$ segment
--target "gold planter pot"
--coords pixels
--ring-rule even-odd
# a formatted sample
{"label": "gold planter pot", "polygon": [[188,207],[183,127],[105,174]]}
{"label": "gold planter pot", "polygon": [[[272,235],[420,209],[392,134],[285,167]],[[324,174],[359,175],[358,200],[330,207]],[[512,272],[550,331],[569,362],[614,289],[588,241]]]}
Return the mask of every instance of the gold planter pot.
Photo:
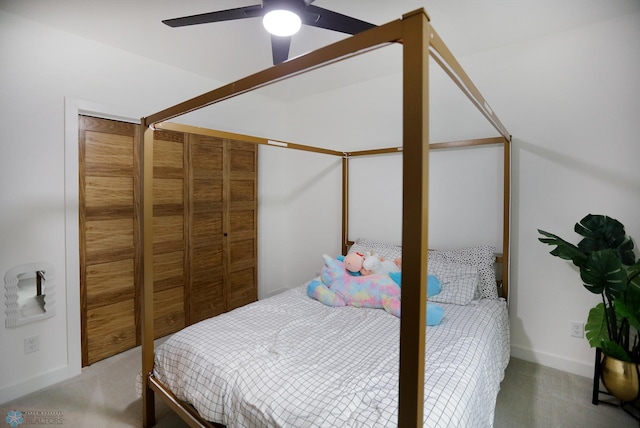
{"label": "gold planter pot", "polygon": [[640,391],[638,364],[625,362],[603,354],[601,369],[601,378],[604,385],[609,392],[615,397],[625,402],[630,402],[634,401],[638,398]]}

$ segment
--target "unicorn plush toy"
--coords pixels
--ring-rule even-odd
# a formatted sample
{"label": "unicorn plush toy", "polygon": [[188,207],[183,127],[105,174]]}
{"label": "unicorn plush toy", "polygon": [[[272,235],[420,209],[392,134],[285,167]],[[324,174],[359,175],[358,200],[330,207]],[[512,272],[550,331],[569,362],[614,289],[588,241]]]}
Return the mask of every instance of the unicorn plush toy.
{"label": "unicorn plush toy", "polygon": [[[401,272],[395,272],[388,274],[375,274],[359,276],[353,276],[348,273],[343,262],[324,255],[324,265],[321,271],[320,280],[312,280],[307,287],[307,295],[329,306],[339,307],[348,305],[357,307],[378,308],[384,308],[388,313],[400,318],[401,286]],[[427,325],[432,326],[440,324],[443,317],[443,309],[438,305],[427,303]],[[427,296],[437,295],[441,290],[440,281],[434,276],[429,275]]]}

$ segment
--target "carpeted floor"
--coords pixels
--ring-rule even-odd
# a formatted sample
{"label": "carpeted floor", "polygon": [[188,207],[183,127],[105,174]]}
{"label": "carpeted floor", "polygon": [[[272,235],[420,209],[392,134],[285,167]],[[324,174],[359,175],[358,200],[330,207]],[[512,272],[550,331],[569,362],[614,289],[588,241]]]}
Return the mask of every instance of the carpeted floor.
{"label": "carpeted floor", "polygon": [[619,408],[604,404],[595,405],[591,404],[593,380],[521,360],[512,358],[506,372],[497,401],[494,424],[495,428],[614,428],[638,427],[640,424],[632,417]]}
{"label": "carpeted floor", "polygon": [[[7,417],[11,411],[20,411],[25,421],[18,427],[23,428],[31,426],[57,426],[79,428],[104,428],[141,427],[142,413],[141,402],[135,391],[135,379],[140,367],[140,348],[136,348],[84,368],[81,375],[11,402],[0,405],[0,416]],[[516,359],[512,359],[507,370],[498,399],[495,417],[495,428],[620,428],[640,426],[638,422],[618,408],[601,404],[597,406],[591,404],[592,380]],[[157,428],[178,428],[188,426],[159,401],[156,406]],[[51,424],[43,424],[48,416]]]}

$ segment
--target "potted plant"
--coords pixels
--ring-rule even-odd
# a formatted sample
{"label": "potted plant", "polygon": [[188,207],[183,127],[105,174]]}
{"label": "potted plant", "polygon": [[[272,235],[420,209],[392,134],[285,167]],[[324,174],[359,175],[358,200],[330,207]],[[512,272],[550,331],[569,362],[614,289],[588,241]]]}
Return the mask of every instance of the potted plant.
{"label": "potted plant", "polygon": [[[551,251],[552,255],[571,261],[578,267],[583,284],[588,291],[601,296],[603,301],[590,310],[585,327],[585,333],[591,347],[599,347],[604,355],[602,371],[604,384],[612,394],[623,401],[634,401],[640,392],[638,386],[640,355],[640,260],[636,259],[633,240],[627,236],[623,225],[618,221],[607,216],[589,214],[577,223],[573,230],[584,238],[576,245],[570,243],[555,235],[539,229],[539,233],[545,237],[538,238],[543,243],[557,246]],[[621,377],[628,377],[632,385],[626,385],[623,392],[618,392],[619,378],[604,379],[614,363],[625,373]],[[627,365],[631,365],[633,369],[629,369]]]}

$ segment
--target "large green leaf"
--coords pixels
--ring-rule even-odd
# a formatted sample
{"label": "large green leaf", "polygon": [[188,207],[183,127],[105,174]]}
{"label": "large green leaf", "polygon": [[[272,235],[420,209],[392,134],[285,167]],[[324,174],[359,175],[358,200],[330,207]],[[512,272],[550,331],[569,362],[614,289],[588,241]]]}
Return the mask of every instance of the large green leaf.
{"label": "large green leaf", "polygon": [[604,215],[598,215],[588,214],[575,225],[574,229],[576,233],[586,238],[584,245],[590,246],[587,250],[592,251],[605,248],[617,248],[625,239],[626,235],[623,224],[616,220]]}
{"label": "large green leaf", "polygon": [[631,328],[628,333],[631,336],[624,342],[629,344],[632,357],[636,362],[640,357],[640,338],[637,337],[640,330],[640,263],[637,263],[627,269],[627,287],[622,299],[616,299],[614,302],[616,313],[619,320],[626,318]]}
{"label": "large green leaf", "polygon": [[640,260],[636,263],[628,267],[627,270],[628,286],[634,286],[632,287],[640,292]]}
{"label": "large green leaf", "polygon": [[585,328],[585,335],[591,347],[601,347],[602,341],[610,341],[605,315],[605,308],[603,303],[600,303],[590,310]]}
{"label": "large green leaf", "polygon": [[635,263],[635,256],[633,252],[634,245],[633,242],[626,234],[623,224],[617,220],[604,215],[597,215],[588,214],[580,222],[575,225],[574,231],[585,238],[578,243],[578,248],[582,251],[587,253],[604,249],[614,249],[623,264],[628,265]]}
{"label": "large green leaf", "polygon": [[637,262],[634,251],[634,244],[630,237],[627,241],[618,247],[618,255],[624,265],[632,265]]}
{"label": "large green leaf", "polygon": [[634,320],[630,320],[630,324],[636,329],[640,330],[640,325],[636,325],[636,321],[640,322],[640,262],[626,269],[627,277],[627,286],[622,299],[616,299],[616,305],[622,302],[624,311],[629,312],[629,318],[634,318]]}
{"label": "large green leaf", "polygon": [[566,260],[570,260],[577,266],[581,266],[586,257],[584,252],[574,245],[551,233],[538,229],[538,232],[547,238],[539,238],[539,241],[551,245],[555,245],[558,246],[549,253],[555,256]]}
{"label": "large green leaf", "polygon": [[615,250],[609,249],[592,252],[588,255],[586,260],[580,268],[580,275],[585,287],[593,293],[600,294],[604,292],[610,300],[622,295],[626,288],[627,278],[626,272],[616,254]]}
{"label": "large green leaf", "polygon": [[628,306],[620,299],[616,299],[614,303],[616,314],[618,320],[626,319],[631,327],[637,330],[640,330],[640,321],[636,314],[638,311],[636,306],[635,312],[632,306]]}

